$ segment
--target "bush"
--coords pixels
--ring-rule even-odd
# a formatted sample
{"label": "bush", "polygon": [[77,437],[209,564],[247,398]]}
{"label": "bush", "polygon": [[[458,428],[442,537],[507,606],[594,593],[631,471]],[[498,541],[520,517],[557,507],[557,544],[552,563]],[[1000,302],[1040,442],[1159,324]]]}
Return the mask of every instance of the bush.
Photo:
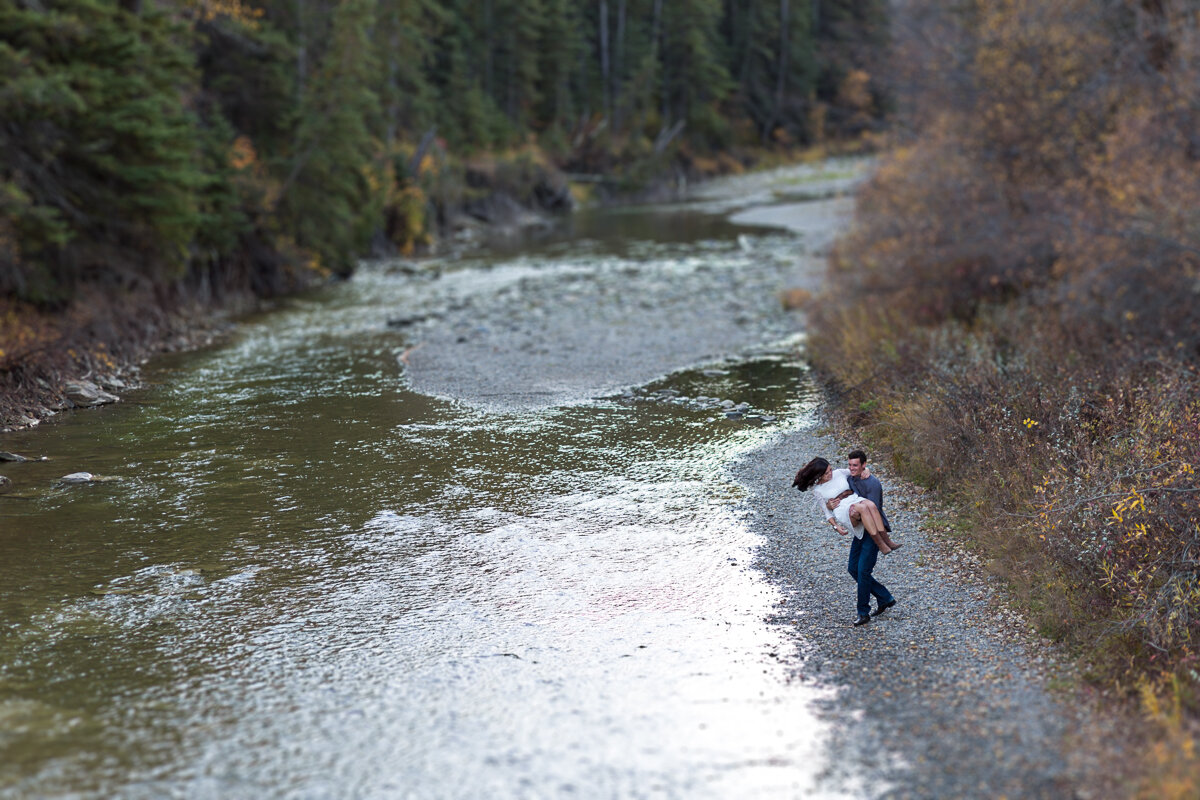
{"label": "bush", "polygon": [[[1157,4],[1096,6],[1079,0],[1057,3],[1029,1],[980,5],[975,15],[954,15],[933,2],[915,2],[907,13],[925,15],[919,30],[937,29],[946,46],[919,54],[924,70],[911,77],[909,105],[920,112],[919,136],[897,141],[860,197],[857,224],[832,258],[827,295],[813,306],[812,358],[841,394],[839,409],[893,456],[903,472],[943,492],[962,509],[964,528],[1031,611],[1041,631],[1071,643],[1087,656],[1096,679],[1128,690],[1142,681],[1177,681],[1185,710],[1196,711],[1200,650],[1200,416],[1200,233],[1193,220],[1200,193],[1200,148],[1193,143],[1200,114],[1200,22]],[[1171,58],[1157,58],[1167,41]]]}

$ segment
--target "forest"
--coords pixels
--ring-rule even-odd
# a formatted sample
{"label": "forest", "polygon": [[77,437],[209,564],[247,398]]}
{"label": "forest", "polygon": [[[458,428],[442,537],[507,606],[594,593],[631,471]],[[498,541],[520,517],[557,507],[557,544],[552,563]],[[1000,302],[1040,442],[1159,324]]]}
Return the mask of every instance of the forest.
{"label": "forest", "polygon": [[[738,150],[795,147],[831,137],[853,137],[877,123],[884,101],[866,66],[879,53],[886,31],[882,0],[452,0],[297,0],[250,5],[237,0],[8,0],[0,10],[0,205],[0,296],[44,309],[63,309],[86,288],[120,292],[139,289],[204,298],[240,289],[265,297],[332,275],[347,275],[367,252],[410,252],[431,241],[455,211],[501,188],[520,204],[553,208],[571,204],[561,171],[637,176],[641,183],[678,168],[714,172],[739,168]],[[11,367],[21,353],[9,352],[0,363]]]}

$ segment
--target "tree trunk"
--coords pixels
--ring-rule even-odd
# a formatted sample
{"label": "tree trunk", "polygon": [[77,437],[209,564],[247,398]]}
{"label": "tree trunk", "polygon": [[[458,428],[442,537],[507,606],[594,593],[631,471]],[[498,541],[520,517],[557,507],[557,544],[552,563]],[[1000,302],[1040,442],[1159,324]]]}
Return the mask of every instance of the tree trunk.
{"label": "tree trunk", "polygon": [[627,0],[619,0],[617,16],[617,26],[615,50],[613,91],[614,119],[614,129],[619,129],[622,124],[621,102],[622,84],[624,73],[624,46]]}
{"label": "tree trunk", "polygon": [[775,102],[770,124],[764,132],[764,141],[771,133],[776,124],[782,119],[789,51],[789,0],[780,0],[780,35],[779,58]]}
{"label": "tree trunk", "polygon": [[303,101],[307,67],[306,60],[306,43],[304,19],[304,0],[296,0],[297,47],[296,54],[296,63],[297,75],[296,79],[297,105]]}
{"label": "tree trunk", "polygon": [[599,31],[603,102],[605,118],[609,118],[611,114],[611,105],[610,98],[611,94],[608,31],[608,9],[607,0],[599,0]]}

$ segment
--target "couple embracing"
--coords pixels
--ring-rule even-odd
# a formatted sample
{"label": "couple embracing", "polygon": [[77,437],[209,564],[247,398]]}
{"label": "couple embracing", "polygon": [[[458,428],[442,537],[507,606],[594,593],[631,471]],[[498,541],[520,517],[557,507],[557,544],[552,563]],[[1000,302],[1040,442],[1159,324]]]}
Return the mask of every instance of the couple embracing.
{"label": "couple embracing", "polygon": [[[797,473],[792,484],[801,491],[814,490],[817,506],[829,523],[842,535],[854,532],[847,570],[857,584],[857,616],[854,625],[859,627],[895,605],[896,601],[888,589],[876,580],[872,575],[879,553],[887,554],[901,547],[889,537],[890,527],[882,511],[882,486],[866,467],[866,454],[861,450],[854,450],[848,456],[848,468],[835,470],[825,458],[814,458]],[[872,613],[869,598],[874,595],[878,607]]]}

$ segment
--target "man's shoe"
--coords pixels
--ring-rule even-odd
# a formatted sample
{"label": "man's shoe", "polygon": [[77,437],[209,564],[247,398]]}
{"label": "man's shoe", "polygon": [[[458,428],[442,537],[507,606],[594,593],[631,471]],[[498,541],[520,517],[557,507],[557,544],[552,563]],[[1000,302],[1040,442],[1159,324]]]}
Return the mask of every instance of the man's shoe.
{"label": "man's shoe", "polygon": [[877,609],[870,613],[872,617],[877,616],[883,613],[892,607],[896,605],[896,600],[893,599],[885,603],[880,603]]}
{"label": "man's shoe", "polygon": [[856,618],[853,624],[855,626],[861,626],[866,624],[870,622],[870,616],[861,615]]}

